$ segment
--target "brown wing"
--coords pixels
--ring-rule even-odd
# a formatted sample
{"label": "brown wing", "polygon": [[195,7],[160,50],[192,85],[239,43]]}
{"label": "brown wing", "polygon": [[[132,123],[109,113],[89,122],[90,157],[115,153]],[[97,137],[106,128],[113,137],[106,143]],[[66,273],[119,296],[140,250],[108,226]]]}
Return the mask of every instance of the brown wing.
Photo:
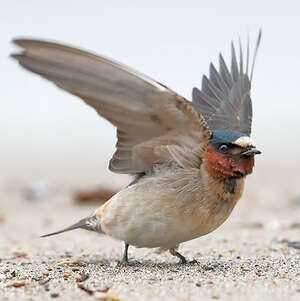
{"label": "brown wing", "polygon": [[101,115],[117,127],[118,141],[116,145],[117,149],[110,161],[109,170],[118,173],[139,173],[150,169],[155,162],[160,160],[159,153],[153,150],[161,145],[174,144],[180,146],[192,148],[200,144],[204,145],[208,143],[210,132],[200,114],[194,110],[192,104],[166,87],[148,77],[112,60],[70,47],[48,42],[22,39],[13,42],[24,49],[21,53],[12,55],[23,67],[46,78],[54,83],[59,87],[81,98]]}
{"label": "brown wing", "polygon": [[248,73],[249,57],[249,42],[247,49],[247,57],[246,68],[244,71],[242,47],[240,42],[240,58],[238,64],[233,43],[232,48],[231,71],[229,71],[222,55],[219,56],[219,71],[217,71],[213,64],[210,64],[210,70],[209,78],[203,75],[201,92],[198,88],[193,88],[193,103],[197,111],[202,114],[211,130],[234,130],[239,131],[250,136],[251,132],[252,114],[252,104],[250,96],[251,82],[256,55],[261,38],[261,30],[258,36],[250,77]]}

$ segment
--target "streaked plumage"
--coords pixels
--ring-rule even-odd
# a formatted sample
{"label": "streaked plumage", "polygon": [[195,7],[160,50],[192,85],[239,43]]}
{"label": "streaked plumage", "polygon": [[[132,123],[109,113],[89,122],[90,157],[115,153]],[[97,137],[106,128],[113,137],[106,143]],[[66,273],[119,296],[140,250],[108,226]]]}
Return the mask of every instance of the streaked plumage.
{"label": "streaked plumage", "polygon": [[[102,116],[116,126],[118,140],[115,153],[110,161],[109,168],[112,172],[135,174],[136,180],[109,200],[93,214],[70,227],[53,234],[80,228],[101,232],[121,240],[128,244],[140,247],[157,247],[168,249],[183,261],[184,257],[176,251],[177,246],[182,242],[207,234],[222,224],[230,214],[236,203],[242,194],[245,176],[253,171],[254,154],[258,153],[249,137],[251,132],[252,110],[250,91],[254,63],[261,36],[261,32],[258,38],[251,70],[249,76],[249,42],[247,48],[246,66],[244,66],[241,42],[239,63],[232,43],[232,58],[230,72],[221,54],[219,72],[211,63],[209,78],[203,76],[201,92],[198,88],[193,88],[193,102],[188,101],[165,86],[140,73],[109,59],[76,49],[53,43],[34,40],[15,40],[14,43],[23,48],[20,53],[12,55],[23,67],[44,77],[63,89],[81,98]],[[127,259],[127,248],[123,258]]]}

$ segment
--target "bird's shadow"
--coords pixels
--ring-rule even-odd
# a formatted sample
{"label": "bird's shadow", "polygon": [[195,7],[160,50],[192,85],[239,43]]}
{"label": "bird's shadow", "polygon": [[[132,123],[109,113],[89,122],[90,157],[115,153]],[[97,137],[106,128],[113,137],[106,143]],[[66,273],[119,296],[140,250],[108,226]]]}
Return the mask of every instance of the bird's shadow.
{"label": "bird's shadow", "polygon": [[188,261],[187,263],[175,262],[160,262],[154,261],[150,259],[137,260],[131,259],[129,262],[125,263],[120,260],[116,259],[110,259],[112,260],[104,259],[94,259],[92,258],[88,260],[85,259],[84,262],[88,265],[94,265],[111,267],[120,268],[148,268],[153,267],[165,269],[168,268],[193,266],[197,265],[201,266],[201,262],[194,260]]}
{"label": "bird's shadow", "polygon": [[195,268],[199,268],[199,270],[208,271],[222,271],[227,270],[231,267],[230,263],[218,262],[217,260],[212,262],[208,263],[204,260],[194,260],[196,259],[191,260],[186,263],[176,262],[165,262],[167,261],[160,262],[154,261],[150,259],[144,259],[139,261],[133,259],[126,263],[116,259],[111,260],[105,259],[90,259],[89,261],[85,260],[86,265],[93,265],[110,268],[121,269],[119,270],[126,269],[135,269],[133,270],[142,269],[146,269],[155,268],[160,270],[171,271],[177,272],[183,269],[188,269],[192,267]]}

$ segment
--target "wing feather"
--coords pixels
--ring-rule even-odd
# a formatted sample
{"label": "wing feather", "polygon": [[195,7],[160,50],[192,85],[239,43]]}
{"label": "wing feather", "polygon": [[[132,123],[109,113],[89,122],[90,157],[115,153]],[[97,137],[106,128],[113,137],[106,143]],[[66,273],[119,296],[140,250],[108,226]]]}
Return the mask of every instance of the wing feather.
{"label": "wing feather", "polygon": [[261,38],[261,32],[260,30],[255,49],[250,75],[248,74],[249,64],[249,42],[247,43],[246,62],[246,68],[244,73],[243,53],[240,39],[239,44],[240,53],[238,62],[234,44],[231,42],[231,65],[230,72],[221,53],[219,56],[219,71],[217,71],[213,64],[210,64],[209,73],[209,78],[203,76],[201,92],[198,88],[193,88],[193,103],[197,111],[202,114],[211,130],[236,130],[248,135],[251,135],[252,113],[252,104],[250,96],[251,85],[251,81],[256,58]]}
{"label": "wing feather", "polygon": [[[81,50],[58,44],[43,41],[19,39],[13,42],[23,48],[20,53],[12,55],[23,67],[51,81],[59,87],[79,97],[86,103],[94,108],[98,114],[106,119],[116,126],[118,141],[116,145],[116,151],[110,161],[109,167],[113,172],[122,173],[139,173],[147,171],[160,159],[154,151],[155,147],[161,144],[166,145],[171,142],[179,146],[194,147],[199,144],[208,144],[210,132],[202,116],[194,108],[192,104],[165,86],[146,76],[128,67],[104,57],[95,55]],[[208,83],[209,88],[212,92],[210,98],[217,97],[221,99],[222,94],[220,89]]]}

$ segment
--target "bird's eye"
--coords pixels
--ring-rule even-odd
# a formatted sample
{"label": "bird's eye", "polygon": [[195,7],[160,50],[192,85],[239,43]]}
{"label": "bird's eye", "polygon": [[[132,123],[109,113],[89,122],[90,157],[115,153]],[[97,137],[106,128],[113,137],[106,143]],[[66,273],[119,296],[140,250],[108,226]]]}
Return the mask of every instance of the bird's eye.
{"label": "bird's eye", "polygon": [[222,144],[219,148],[219,151],[224,154],[226,154],[228,151],[228,146],[226,144]]}

